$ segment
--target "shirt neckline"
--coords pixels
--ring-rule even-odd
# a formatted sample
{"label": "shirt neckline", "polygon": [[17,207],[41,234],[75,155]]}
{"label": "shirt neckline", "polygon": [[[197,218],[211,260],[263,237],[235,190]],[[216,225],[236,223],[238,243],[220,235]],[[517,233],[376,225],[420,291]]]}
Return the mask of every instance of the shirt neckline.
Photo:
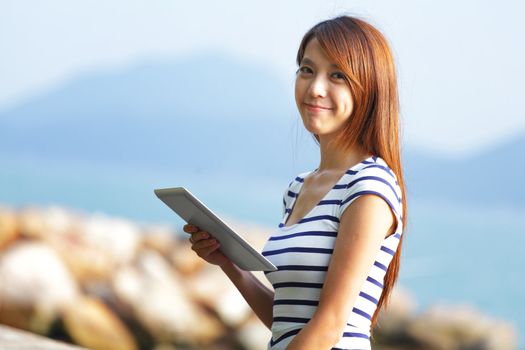
{"label": "shirt neckline", "polygon": [[306,173],[303,177],[303,181],[299,183],[299,187],[297,193],[293,200],[290,207],[290,211],[283,216],[280,227],[281,230],[288,230],[293,228],[302,222],[301,221],[308,217],[315,208],[334,190],[336,186],[340,184],[345,176],[351,171],[355,171],[356,168],[363,164],[368,164],[371,159],[375,164],[377,157],[375,156],[371,156],[355,164],[346,170],[333,186],[327,191],[317,204],[310,209],[306,214],[295,223],[291,225],[285,226],[287,221],[294,209],[303,187],[304,183],[304,179],[309,175],[319,169],[317,168]]}

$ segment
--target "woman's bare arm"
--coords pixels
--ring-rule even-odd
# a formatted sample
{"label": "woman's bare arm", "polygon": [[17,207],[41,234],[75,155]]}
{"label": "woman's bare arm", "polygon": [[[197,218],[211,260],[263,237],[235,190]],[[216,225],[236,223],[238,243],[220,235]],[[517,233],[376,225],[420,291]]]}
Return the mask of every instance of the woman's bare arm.
{"label": "woman's bare arm", "polygon": [[310,350],[331,349],[340,337],[356,299],[385,237],[395,228],[393,224],[395,219],[387,203],[378,196],[370,195],[365,195],[355,200],[346,210],[341,217],[338,236],[322,290],[318,307],[314,315],[304,328],[297,334],[286,349]]}

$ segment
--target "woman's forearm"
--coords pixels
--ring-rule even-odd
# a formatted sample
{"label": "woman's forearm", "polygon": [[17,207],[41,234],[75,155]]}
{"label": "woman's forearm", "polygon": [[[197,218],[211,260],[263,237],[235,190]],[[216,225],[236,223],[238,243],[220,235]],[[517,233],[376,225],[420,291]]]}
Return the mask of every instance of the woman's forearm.
{"label": "woman's forearm", "polygon": [[314,316],[301,330],[294,338],[286,348],[288,350],[325,350],[331,349],[337,342],[342,333],[337,326],[330,326],[329,322],[325,322],[321,319]]}
{"label": "woman's forearm", "polygon": [[249,305],[262,322],[270,329],[272,323],[273,313],[272,309],[273,305],[274,292],[268,288],[254,276],[251,272],[242,270],[233,263],[229,262],[220,267],[236,287]]}

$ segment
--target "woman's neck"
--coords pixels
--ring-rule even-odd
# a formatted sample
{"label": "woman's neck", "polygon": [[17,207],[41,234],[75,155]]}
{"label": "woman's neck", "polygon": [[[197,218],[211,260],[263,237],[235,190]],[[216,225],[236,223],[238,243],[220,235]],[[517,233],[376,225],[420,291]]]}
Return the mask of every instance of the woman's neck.
{"label": "woman's neck", "polygon": [[320,136],[319,140],[320,146],[320,163],[317,172],[345,171],[349,168],[372,155],[361,147],[353,146],[345,150],[341,149],[341,147],[337,147],[333,141],[333,139],[329,140]]}

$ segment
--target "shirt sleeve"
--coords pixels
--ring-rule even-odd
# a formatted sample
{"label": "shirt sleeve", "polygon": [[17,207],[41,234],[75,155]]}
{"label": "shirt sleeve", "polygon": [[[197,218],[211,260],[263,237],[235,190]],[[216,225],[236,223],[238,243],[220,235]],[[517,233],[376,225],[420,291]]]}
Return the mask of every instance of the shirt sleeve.
{"label": "shirt sleeve", "polygon": [[283,219],[286,213],[287,204],[288,188],[285,189],[282,200],[282,217]]}
{"label": "shirt sleeve", "polygon": [[292,187],[293,183],[294,185],[295,180],[292,180],[288,185],[285,190],[283,194],[282,203],[282,217],[284,220],[284,216],[286,215],[286,209],[288,205],[289,201],[289,192]]}
{"label": "shirt sleeve", "polygon": [[390,207],[396,218],[396,228],[394,232],[402,232],[402,208],[401,191],[394,173],[387,167],[381,166],[377,166],[363,169],[357,173],[354,179],[349,183],[340,203],[338,217],[340,218],[345,210],[359,197],[365,195],[375,195],[383,199]]}
{"label": "shirt sleeve", "polygon": [[283,220],[286,214],[286,210],[289,205],[291,200],[290,193],[291,191],[295,191],[297,187],[298,181],[303,181],[304,177],[310,172],[305,172],[296,176],[288,185],[285,191],[284,191],[282,203],[283,204],[282,213]]}

